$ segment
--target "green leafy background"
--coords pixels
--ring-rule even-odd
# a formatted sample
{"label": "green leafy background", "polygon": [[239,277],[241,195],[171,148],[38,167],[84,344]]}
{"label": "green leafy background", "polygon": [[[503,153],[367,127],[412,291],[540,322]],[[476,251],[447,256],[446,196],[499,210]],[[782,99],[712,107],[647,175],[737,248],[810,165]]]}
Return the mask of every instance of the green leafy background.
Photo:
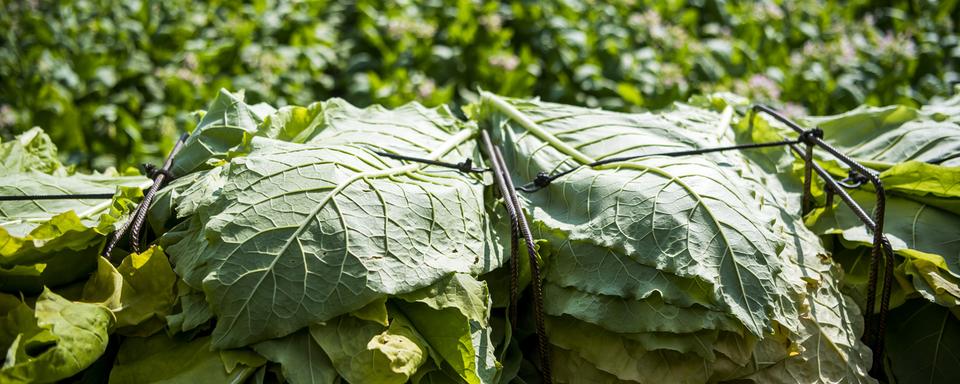
{"label": "green leafy background", "polygon": [[251,1],[187,1],[34,0],[2,2],[0,13],[0,136],[5,140],[36,125],[45,128],[70,162],[97,169],[162,157],[180,132],[199,120],[189,112],[204,108],[221,88],[246,89],[250,104],[265,101],[275,106],[300,105],[337,96],[360,106],[376,103],[394,107],[415,99],[429,106],[474,101],[477,87],[506,96],[539,96],[546,100],[618,110],[662,107],[695,94],[729,89],[757,101],[774,102],[797,114],[839,113],[860,105],[919,104],[950,91],[950,83],[960,80],[960,49],[957,32],[960,9],[956,0],[821,1],[722,1],[567,0],[554,2],[441,0],[425,1]]}

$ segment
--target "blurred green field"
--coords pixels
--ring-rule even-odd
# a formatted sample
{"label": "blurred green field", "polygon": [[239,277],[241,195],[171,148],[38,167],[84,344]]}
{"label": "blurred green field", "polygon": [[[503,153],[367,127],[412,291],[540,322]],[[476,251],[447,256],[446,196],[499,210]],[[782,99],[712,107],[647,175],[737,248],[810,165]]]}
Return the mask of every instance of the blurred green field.
{"label": "blurred green field", "polygon": [[0,136],[5,140],[36,125],[45,128],[70,162],[86,168],[132,165],[161,157],[181,132],[196,123],[191,111],[199,109],[222,88],[245,89],[248,103],[302,104],[337,96],[359,105],[378,103],[395,106],[414,99],[429,105],[448,103],[457,105],[474,99],[477,87],[508,96],[539,96],[546,100],[619,110],[655,109],[697,93],[730,91],[773,104],[794,115],[837,113],[865,104],[919,104],[947,94],[960,77],[960,49],[957,32],[960,9],[956,0],[878,1],[612,1],[441,1],[254,1],[244,6],[231,1],[7,0],[0,14]]}

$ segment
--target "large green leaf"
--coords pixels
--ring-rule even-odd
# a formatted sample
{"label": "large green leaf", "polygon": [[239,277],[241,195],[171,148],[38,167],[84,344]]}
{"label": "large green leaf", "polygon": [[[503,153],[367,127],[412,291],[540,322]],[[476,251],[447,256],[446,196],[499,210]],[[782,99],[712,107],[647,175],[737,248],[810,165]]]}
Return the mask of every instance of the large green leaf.
{"label": "large green leaf", "polygon": [[173,338],[161,333],[147,338],[132,337],[125,339],[121,346],[110,374],[110,383],[164,383],[168,384],[181,383],[236,383],[241,382],[254,373],[256,366],[240,364],[229,369],[220,352],[211,350],[209,336],[191,340]]}
{"label": "large green leaf", "polygon": [[35,171],[47,174],[64,174],[66,170],[57,157],[57,149],[47,134],[37,126],[17,136],[13,141],[0,143],[0,176]]}
{"label": "large green leaf", "polygon": [[892,191],[896,194],[907,197],[918,202],[933,206],[960,216],[960,165],[954,166],[944,166],[915,161],[910,161],[898,164],[880,173],[880,178],[886,191]]}
{"label": "large green leaf", "polygon": [[[48,200],[0,201],[0,223],[3,229],[2,252],[5,257],[20,248],[29,239],[36,247],[40,247],[47,238],[30,235],[44,224],[49,223],[63,213],[72,211],[76,218],[75,223],[65,224],[49,224],[64,227],[68,231],[74,225],[82,225],[88,228],[94,228],[98,226],[102,214],[109,213],[114,202],[109,199],[52,199]],[[96,194],[113,193],[120,189],[140,189],[149,187],[151,181],[141,176],[121,176],[114,173],[86,175],[56,176],[35,172],[27,172],[0,176],[0,195],[7,196],[76,194]],[[49,229],[41,233],[51,237]]]}
{"label": "large green leaf", "polygon": [[341,144],[360,143],[399,153],[427,153],[443,143],[446,138],[442,133],[458,130],[461,124],[446,107],[427,108],[417,103],[408,103],[396,109],[387,109],[380,106],[358,108],[340,99],[335,99],[314,103],[306,107],[290,106],[275,110],[245,104],[243,92],[237,94],[221,89],[217,97],[212,102],[194,132],[188,139],[175,161],[173,171],[179,175],[186,174],[201,168],[204,164],[229,158],[252,135],[297,143]]}
{"label": "large green leaf", "polygon": [[310,327],[310,334],[328,356],[339,374],[352,383],[369,383],[374,384],[405,383],[428,360],[430,352],[427,343],[408,320],[402,315],[395,313],[391,316],[389,327],[350,316],[343,316],[323,324],[315,324]]}
{"label": "large green leaf", "polygon": [[[898,254],[909,259],[917,258],[916,252],[930,254],[932,263],[960,278],[960,255],[956,247],[960,217],[958,206],[960,199],[960,167],[953,163],[960,157],[960,143],[957,139],[960,126],[956,117],[959,97],[938,104],[932,104],[918,110],[906,107],[862,108],[842,115],[810,119],[825,130],[825,139],[856,157],[870,160],[866,163],[882,170],[880,177],[886,190],[895,192],[887,196],[884,231]],[[872,236],[853,214],[844,207],[825,207],[815,212],[808,221],[819,233],[840,233],[845,240],[867,245],[872,243]],[[872,192],[859,190],[850,192],[855,200],[870,213],[875,203]],[[870,161],[878,161],[884,164],[870,164]]]}
{"label": "large green leaf", "polygon": [[[748,369],[729,368],[719,377],[764,380],[836,381],[867,382],[870,353],[858,339],[863,325],[854,303],[836,290],[837,273],[816,235],[805,228],[799,216],[799,191],[797,184],[770,171],[782,163],[775,155],[726,152],[671,158],[656,156],[578,169],[537,192],[524,195],[536,234],[548,240],[546,291],[563,292],[546,296],[546,308],[557,315],[567,314],[616,332],[691,331],[722,328],[717,322],[698,323],[710,312],[735,320],[734,328],[753,335],[755,345],[724,347],[742,363],[744,351],[754,351]],[[683,105],[655,114],[627,115],[534,101],[505,100],[485,93],[483,102],[472,110],[501,143],[515,180],[531,180],[538,171],[557,172],[605,158],[735,144],[729,109],[720,114]],[[653,304],[665,312],[649,311]]]}
{"label": "large green leaf", "polygon": [[679,307],[667,304],[657,297],[653,297],[641,300],[634,300],[613,296],[590,294],[571,287],[561,287],[547,281],[544,285],[544,294],[547,298],[544,309],[547,313],[555,316],[568,315],[586,322],[600,325],[609,330],[620,333],[661,332],[688,333],[704,330],[722,330],[734,332],[742,331],[742,325],[727,313],[696,306],[686,307]]}
{"label": "large green leaf", "polygon": [[176,332],[187,332],[195,329],[213,319],[214,315],[206,301],[206,298],[203,292],[194,290],[180,280],[177,285],[179,309],[180,310],[166,317],[168,328]]}
{"label": "large green leaf", "polygon": [[[796,309],[778,303],[795,301],[798,293],[789,280],[797,278],[784,273],[784,260],[774,257],[783,247],[783,243],[765,222],[774,219],[745,213],[766,213],[757,198],[763,186],[742,176],[743,170],[722,155],[678,158],[653,157],[592,168],[584,167],[555,181],[544,190],[523,196],[528,199],[535,227],[564,232],[571,241],[589,242],[615,251],[607,257],[633,262],[707,286],[715,308],[729,311],[752,333],[759,335],[770,329],[774,319],[784,324],[790,323]],[[506,143],[505,155],[516,180],[530,180],[540,171],[557,171],[609,157],[711,146],[727,128],[721,115],[691,108],[662,114],[626,115],[547,103],[510,101],[486,94],[480,107],[486,113],[482,116],[498,139]],[[604,285],[624,285],[637,278],[624,273],[600,279]]]}
{"label": "large green leaf", "polygon": [[16,305],[0,318],[4,330],[1,342],[13,335],[10,345],[2,345],[6,350],[6,357],[0,370],[0,383],[46,383],[61,380],[80,372],[94,362],[107,348],[108,330],[112,325],[112,317],[108,308],[95,304],[71,302],[48,290],[44,290],[37,300],[34,311],[22,302]]}
{"label": "large green leaf", "polygon": [[0,196],[10,196],[80,194],[111,194],[119,192],[114,199],[82,199],[16,200],[0,202],[0,277],[0,286],[39,292],[43,284],[56,285],[72,281],[78,275],[70,271],[87,272],[96,264],[95,250],[89,251],[105,234],[112,230],[112,226],[132,205],[131,199],[137,198],[141,189],[150,185],[150,180],[139,176],[122,175],[111,169],[101,173],[87,174],[73,174],[57,160],[57,150],[47,135],[38,127],[18,136],[12,141],[0,144]]}
{"label": "large green leaf", "polygon": [[[825,275],[810,281],[810,295],[803,301],[809,310],[800,318],[802,328],[790,331],[795,335],[790,335],[791,342],[774,344],[761,340],[753,357],[762,369],[745,378],[759,383],[774,382],[839,382],[870,383],[876,381],[867,375],[872,357],[871,351],[858,339],[863,332],[862,316],[855,303],[838,290],[833,280],[826,277],[840,275],[835,271],[823,271]],[[814,267],[806,271],[813,273]]]}
{"label": "large green leaf", "polygon": [[494,354],[494,348],[490,339],[490,328],[488,323],[490,299],[485,284],[466,274],[454,274],[429,287],[399,296],[404,302],[395,303],[443,361],[450,365],[462,379],[471,384],[492,383],[499,370]]}
{"label": "large green leaf", "polygon": [[[823,128],[824,140],[852,158],[879,172],[879,176],[888,195],[901,196],[960,215],[960,147],[960,121],[956,117],[960,109],[960,96],[948,100],[927,105],[919,109],[905,106],[863,107],[839,115],[805,118],[806,125]],[[780,125],[769,126],[764,120],[755,120],[754,140],[761,136],[767,140],[797,136],[794,132]],[[837,178],[847,177],[847,166],[820,151],[815,151],[822,165]],[[868,184],[864,188],[871,189],[872,185]]]}
{"label": "large green leaf", "polygon": [[252,345],[254,350],[269,360],[280,364],[284,378],[292,384],[335,383],[337,378],[337,373],[330,360],[310,334],[309,330],[305,329],[279,339],[268,340]]}
{"label": "large green leaf", "polygon": [[889,359],[887,368],[892,381],[901,384],[924,383],[950,383],[960,381],[960,320],[954,312],[935,304],[919,300],[913,300],[890,313],[887,324],[888,332],[885,339],[887,354]]}
{"label": "large green leaf", "polygon": [[246,135],[254,134],[264,118],[256,109],[244,103],[244,96],[242,92],[234,94],[222,88],[217,96],[211,103],[203,117],[184,145],[182,149],[177,155],[173,164],[172,170],[175,175],[184,175],[205,165],[209,161],[224,159],[230,152],[242,143]]}
{"label": "large green leaf", "polygon": [[554,348],[552,352],[553,363],[556,367],[554,372],[556,382],[573,384],[578,383],[617,384],[633,384],[638,382],[623,380],[614,375],[599,369],[589,362],[575,353],[561,348]]}
{"label": "large green leaf", "polygon": [[[169,253],[179,275],[194,289],[203,289],[218,320],[212,339],[215,347],[235,347],[288,334],[315,322],[323,321],[357,309],[382,296],[409,292],[429,285],[452,272],[479,274],[500,266],[499,251],[493,250],[483,203],[483,181],[475,177],[417,163],[407,164],[378,156],[364,147],[388,148],[411,143],[441,143],[430,147],[417,147],[406,154],[453,161],[476,157],[471,139],[475,132],[472,125],[446,120],[451,126],[440,127],[413,108],[392,114],[376,108],[378,118],[363,121],[366,127],[327,125],[321,133],[330,136],[315,144],[297,144],[254,136],[241,155],[201,176],[217,179],[222,188],[192,187],[175,196],[173,205],[194,215],[166,234]],[[372,133],[354,136],[362,128]],[[409,125],[410,129],[393,129],[398,125]],[[376,136],[375,129],[389,132]]]}
{"label": "large green leaf", "polygon": [[381,149],[402,153],[428,153],[434,148],[442,144],[445,139],[444,133],[451,133],[459,129],[461,123],[446,106],[428,108],[416,102],[407,103],[394,109],[389,109],[376,105],[365,108],[358,108],[341,99],[334,98],[321,102],[313,103],[306,107],[290,106],[281,108],[275,113],[266,117],[255,135],[296,143],[316,143],[339,144],[358,143],[372,145]]}
{"label": "large green leaf", "polygon": [[[896,275],[898,285],[894,287],[893,306],[897,305],[914,292],[928,299],[951,307],[960,300],[958,257],[956,243],[960,196],[960,167],[949,164],[959,153],[956,139],[949,134],[959,129],[953,114],[960,98],[954,98],[918,109],[906,107],[862,108],[842,115],[808,119],[811,124],[818,123],[825,130],[825,139],[872,167],[881,171],[879,176],[887,192],[884,231],[898,256]],[[865,299],[866,265],[873,235],[845,205],[835,201],[834,206],[818,208],[807,217],[807,223],[816,233],[839,236],[836,255],[849,270],[844,282],[862,305]],[[769,124],[765,119],[754,119],[752,127],[744,119],[739,126],[740,131],[754,141],[766,141],[790,134],[786,128]],[[875,198],[870,183],[849,193],[869,213],[875,208]],[[846,176],[846,169],[833,160],[820,160],[827,170],[839,177]],[[794,156],[781,153],[780,160],[788,159],[798,163]],[[814,185],[815,195],[822,196],[823,191]]]}
{"label": "large green leaf", "polygon": [[568,318],[551,318],[549,333],[551,342],[562,349],[570,351],[599,369],[623,380],[645,383],[669,377],[671,382],[682,383],[701,383],[709,381],[712,371],[711,366],[700,356],[669,350],[646,350],[639,342],[625,338],[599,327]]}
{"label": "large green leaf", "polygon": [[[622,257],[616,249],[599,245],[590,239],[571,240],[568,234],[561,230],[553,230],[542,226],[534,229],[536,237],[546,241],[540,241],[540,255],[547,254],[551,262],[545,264],[545,278],[561,287],[575,287],[580,290],[598,295],[615,296],[644,300],[659,295],[664,303],[680,306],[699,305],[710,308],[716,308],[712,286],[693,279],[683,278],[674,274],[646,265],[636,258]],[[598,279],[597,276],[617,276],[616,284],[612,284],[605,279]]]}
{"label": "large green leaf", "polygon": [[[925,258],[919,252],[929,255],[938,267],[955,276],[960,277],[960,237],[960,216],[937,208],[908,199],[900,198],[889,198],[886,203],[884,231],[894,250],[900,255],[907,258]],[[873,235],[859,219],[846,207],[837,202],[833,207],[820,208],[812,212],[808,220],[812,229],[820,233],[838,234],[847,241],[868,246],[872,244]],[[874,195],[870,192],[854,190],[849,194],[868,212],[873,210],[875,203]]]}
{"label": "large green leaf", "polygon": [[0,194],[5,196],[84,193],[117,193],[112,199],[76,199],[8,201],[0,202],[0,289],[39,292],[44,285],[54,286],[72,282],[96,267],[97,249],[105,236],[123,216],[132,210],[134,200],[140,196],[142,188],[149,186],[150,180],[139,176],[119,176],[112,174],[57,176],[34,172],[0,176]]}
{"label": "large green leaf", "polygon": [[894,164],[913,160],[951,167],[960,165],[960,96],[956,96],[951,99],[925,106],[919,109],[905,106],[861,107],[839,115],[807,118],[807,122],[824,129],[824,139],[848,155],[880,170],[886,169]]}
{"label": "large green leaf", "polygon": [[164,318],[170,312],[175,300],[174,292],[177,279],[162,250],[156,247],[152,247],[143,252],[131,254],[124,258],[119,266],[115,268],[110,262],[101,257],[98,262],[98,269],[87,282],[83,290],[83,301],[100,303],[111,309],[116,317],[116,327],[118,332],[128,335],[147,336],[161,329],[165,323]]}

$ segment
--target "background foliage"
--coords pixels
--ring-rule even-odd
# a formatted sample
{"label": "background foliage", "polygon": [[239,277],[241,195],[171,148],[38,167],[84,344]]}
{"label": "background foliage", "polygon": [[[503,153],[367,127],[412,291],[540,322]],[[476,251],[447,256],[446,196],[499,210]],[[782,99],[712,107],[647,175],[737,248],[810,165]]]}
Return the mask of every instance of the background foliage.
{"label": "background foliage", "polygon": [[477,87],[508,96],[540,96],[546,100],[621,110],[656,108],[698,93],[727,90],[776,104],[794,114],[838,113],[862,104],[918,104],[948,93],[952,83],[960,80],[960,47],[957,32],[960,9],[956,0],[858,1],[614,1],[570,0],[549,2],[442,0],[389,2],[364,0],[342,2],[257,0],[246,4],[222,0],[190,1],[31,0],[3,2],[0,18],[0,135],[5,140],[36,125],[45,128],[70,162],[94,168],[153,160],[167,151],[180,130],[189,129],[197,120],[189,112],[203,107],[221,87],[246,90],[247,101],[298,105],[337,96],[359,105],[378,103],[394,106],[416,99],[426,104],[463,103],[474,99]]}

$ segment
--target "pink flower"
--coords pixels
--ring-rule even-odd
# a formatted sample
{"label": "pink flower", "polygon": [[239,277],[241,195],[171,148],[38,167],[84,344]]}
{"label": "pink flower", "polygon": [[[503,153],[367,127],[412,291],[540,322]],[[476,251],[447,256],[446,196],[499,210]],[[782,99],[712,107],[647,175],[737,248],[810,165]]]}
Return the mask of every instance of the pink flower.
{"label": "pink flower", "polygon": [[8,105],[4,104],[0,106],[0,127],[6,127],[13,126],[16,121],[13,108]]}
{"label": "pink flower", "polygon": [[435,82],[432,79],[428,78],[418,84],[417,91],[419,97],[425,99],[429,98],[434,92],[436,88]]}
{"label": "pink flower", "polygon": [[748,85],[752,92],[752,93],[765,96],[771,100],[777,100],[780,96],[780,92],[779,85],[771,79],[761,74],[755,74],[748,80]]}
{"label": "pink flower", "polygon": [[502,54],[493,56],[488,59],[489,64],[493,66],[502,68],[508,71],[512,71],[516,69],[520,62],[519,58],[517,56],[510,54]]}
{"label": "pink flower", "polygon": [[479,20],[479,24],[483,26],[486,30],[490,32],[495,33],[500,31],[502,27],[502,17],[498,14],[483,15]]}
{"label": "pink flower", "polygon": [[803,117],[808,115],[807,109],[801,105],[790,102],[786,102],[781,109],[781,112],[788,117],[793,118],[798,118]]}

